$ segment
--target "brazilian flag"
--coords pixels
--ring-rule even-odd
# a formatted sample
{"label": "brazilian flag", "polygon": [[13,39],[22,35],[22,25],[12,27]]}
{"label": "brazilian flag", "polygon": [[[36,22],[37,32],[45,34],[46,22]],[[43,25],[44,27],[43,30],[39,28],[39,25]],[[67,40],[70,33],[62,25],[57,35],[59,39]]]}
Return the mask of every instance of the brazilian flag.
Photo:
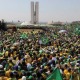
{"label": "brazilian flag", "polygon": [[63,80],[62,76],[59,69],[57,67],[53,72],[46,80]]}
{"label": "brazilian flag", "polygon": [[22,33],[20,36],[20,38],[25,39],[29,38],[27,37],[29,36],[25,33]]}
{"label": "brazilian flag", "polygon": [[45,45],[49,43],[49,38],[46,36],[41,36],[40,41],[39,39],[39,44],[41,44]]}
{"label": "brazilian flag", "polygon": [[80,28],[76,28],[74,32],[78,35],[80,35]]}

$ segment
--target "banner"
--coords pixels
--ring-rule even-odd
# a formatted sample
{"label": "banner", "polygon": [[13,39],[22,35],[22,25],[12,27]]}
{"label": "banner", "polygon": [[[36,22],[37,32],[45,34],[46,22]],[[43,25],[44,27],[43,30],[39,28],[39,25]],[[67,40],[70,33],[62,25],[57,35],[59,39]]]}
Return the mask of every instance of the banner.
{"label": "banner", "polygon": [[62,76],[59,69],[57,67],[54,71],[46,80],[63,80]]}

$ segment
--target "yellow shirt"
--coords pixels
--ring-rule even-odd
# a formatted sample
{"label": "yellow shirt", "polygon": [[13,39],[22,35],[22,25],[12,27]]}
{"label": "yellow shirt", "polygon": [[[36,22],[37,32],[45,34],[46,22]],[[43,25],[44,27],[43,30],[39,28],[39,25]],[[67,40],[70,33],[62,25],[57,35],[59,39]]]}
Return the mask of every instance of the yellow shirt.
{"label": "yellow shirt", "polygon": [[68,70],[66,68],[64,71],[65,76],[68,72]]}
{"label": "yellow shirt", "polygon": [[6,51],[5,54],[5,56],[8,56],[8,51]]}
{"label": "yellow shirt", "polygon": [[66,77],[67,80],[69,80],[71,75],[69,72],[67,72]]}
{"label": "yellow shirt", "polygon": [[8,77],[10,77],[10,74],[11,70],[9,70],[5,72],[5,76]]}

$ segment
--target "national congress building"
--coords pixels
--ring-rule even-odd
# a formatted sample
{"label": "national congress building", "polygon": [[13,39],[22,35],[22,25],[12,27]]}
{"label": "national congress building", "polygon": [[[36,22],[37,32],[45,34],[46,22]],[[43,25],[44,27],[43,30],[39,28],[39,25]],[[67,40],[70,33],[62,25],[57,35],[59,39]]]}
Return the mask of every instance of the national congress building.
{"label": "national congress building", "polygon": [[33,2],[32,0],[31,5],[31,23],[34,24],[38,24],[39,22],[39,2]]}

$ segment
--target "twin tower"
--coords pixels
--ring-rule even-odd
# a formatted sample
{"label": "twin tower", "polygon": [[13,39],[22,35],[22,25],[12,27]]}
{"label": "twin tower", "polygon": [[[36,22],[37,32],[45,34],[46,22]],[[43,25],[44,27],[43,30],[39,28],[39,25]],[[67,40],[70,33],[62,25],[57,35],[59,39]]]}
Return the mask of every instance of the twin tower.
{"label": "twin tower", "polygon": [[31,3],[31,23],[34,24],[38,24],[39,22],[39,2],[34,2],[36,3],[32,2]]}

